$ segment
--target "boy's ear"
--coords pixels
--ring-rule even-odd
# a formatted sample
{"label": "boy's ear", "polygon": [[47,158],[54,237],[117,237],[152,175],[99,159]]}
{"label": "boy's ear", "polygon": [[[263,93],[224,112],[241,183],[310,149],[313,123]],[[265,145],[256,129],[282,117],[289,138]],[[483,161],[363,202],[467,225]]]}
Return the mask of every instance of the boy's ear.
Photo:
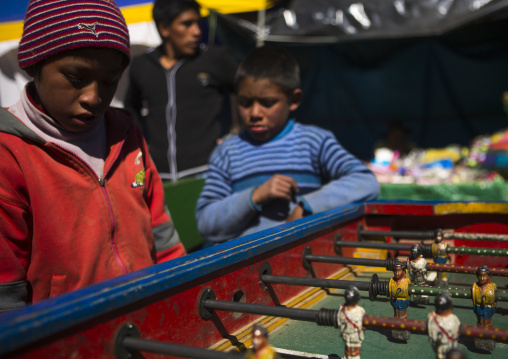
{"label": "boy's ear", "polygon": [[290,111],[294,111],[298,108],[301,103],[303,91],[299,88],[298,88],[293,91],[293,92],[290,99],[289,108]]}

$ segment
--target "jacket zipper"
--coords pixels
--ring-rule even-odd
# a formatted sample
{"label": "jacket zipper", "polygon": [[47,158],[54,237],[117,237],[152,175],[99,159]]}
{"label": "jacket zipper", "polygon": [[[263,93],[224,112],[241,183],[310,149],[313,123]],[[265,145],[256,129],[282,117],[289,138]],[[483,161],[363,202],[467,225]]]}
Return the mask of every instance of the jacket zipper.
{"label": "jacket zipper", "polygon": [[[116,223],[114,219],[114,216],[110,200],[105,187],[107,174],[108,174],[113,164],[118,157],[121,149],[118,151],[110,165],[103,174],[103,178],[99,178],[97,174],[81,157],[59,145],[54,143],[51,143],[58,148],[72,155],[76,158],[86,167],[93,173],[95,177],[98,181],[107,204],[110,219],[111,229],[111,238],[113,250],[116,259],[122,270],[124,274],[128,273],[127,269],[119,254],[115,236]],[[124,145],[122,143],[120,146]]]}
{"label": "jacket zipper", "polygon": [[173,181],[178,180],[178,173],[176,157],[176,116],[177,112],[176,103],[176,73],[183,64],[185,60],[179,60],[169,71],[165,70],[168,95],[168,102],[166,108],[167,138],[168,136],[168,151],[167,155],[169,164],[170,178]]}

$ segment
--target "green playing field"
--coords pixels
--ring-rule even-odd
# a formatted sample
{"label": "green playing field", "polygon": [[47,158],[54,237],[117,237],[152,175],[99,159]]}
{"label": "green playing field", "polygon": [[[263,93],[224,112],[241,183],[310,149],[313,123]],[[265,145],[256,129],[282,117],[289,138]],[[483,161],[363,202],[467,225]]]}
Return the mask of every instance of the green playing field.
{"label": "green playing field", "polygon": [[[322,327],[310,322],[290,320],[270,334],[270,344],[277,348],[335,357],[343,355],[344,345],[337,329],[330,327]],[[412,333],[408,342],[391,339],[390,330],[366,330],[360,357],[370,359],[397,359],[401,358],[430,359],[435,357],[426,335]],[[469,338],[460,338],[458,346],[464,351],[468,359],[479,358],[508,358],[508,344],[502,343],[496,343],[496,349],[491,353],[475,349],[473,340]],[[387,297],[380,297],[374,302],[369,301],[367,292],[362,292],[362,299],[359,304],[366,310],[366,314],[393,317],[393,311]],[[457,315],[462,324],[476,325],[476,317],[473,312],[471,299],[453,299],[454,308],[453,313]],[[322,308],[337,309],[344,301],[343,290],[330,290],[328,295],[309,309],[318,309]],[[434,297],[430,297],[430,304],[410,306],[408,310],[408,319],[426,320],[429,312],[434,309]],[[499,302],[493,320],[493,327],[508,328],[508,306],[506,302]],[[450,286],[456,287],[463,286],[470,286],[476,279],[475,275],[447,273]],[[497,284],[498,289],[506,289],[508,285],[508,278],[492,276],[492,281]],[[370,280],[371,273],[366,272],[354,280]],[[380,280],[388,280],[392,274],[391,272],[380,273]]]}

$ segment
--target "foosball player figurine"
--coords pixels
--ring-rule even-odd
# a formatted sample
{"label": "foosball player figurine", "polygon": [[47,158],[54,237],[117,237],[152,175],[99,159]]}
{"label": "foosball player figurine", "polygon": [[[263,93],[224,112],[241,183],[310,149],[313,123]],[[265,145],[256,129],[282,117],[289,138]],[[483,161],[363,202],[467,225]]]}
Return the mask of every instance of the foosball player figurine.
{"label": "foosball player figurine", "polygon": [[[423,257],[422,248],[418,245],[413,245],[410,250],[410,255],[407,261],[408,276],[410,280],[413,285],[425,285],[427,278],[427,271],[426,267],[427,263]],[[426,304],[428,303],[428,295],[413,295],[413,300],[415,303]]]}
{"label": "foosball player figurine", "polygon": [[[388,290],[389,292],[390,302],[394,310],[394,317],[400,319],[407,319],[407,309],[410,303],[409,285],[412,283],[406,276],[406,271],[405,264],[398,260],[394,262],[393,271],[394,276],[390,278]],[[404,340],[408,340],[410,337],[410,332],[406,330],[392,329],[392,335],[395,339]]]}
{"label": "foosball player figurine", "polygon": [[[472,296],[474,311],[477,317],[477,326],[485,328],[489,328],[492,327],[492,318],[496,309],[496,295],[497,285],[491,282],[491,274],[490,270],[487,266],[483,265],[477,268],[476,275],[478,280],[472,286]],[[495,341],[491,339],[475,339],[475,346],[480,349],[491,351],[495,349]]]}
{"label": "foosball player figurine", "polygon": [[341,305],[338,314],[338,325],[340,333],[345,345],[344,354],[344,359],[360,359],[361,345],[364,339],[363,322],[363,318],[365,314],[365,309],[358,305],[360,298],[360,292],[355,286],[349,286],[345,292],[345,304]]}
{"label": "foosball player figurine", "polygon": [[255,324],[252,329],[252,349],[247,351],[246,359],[271,359],[280,358],[280,357],[273,347],[270,346],[268,340],[268,330],[259,324]]}
{"label": "foosball player figurine", "polygon": [[[436,231],[436,237],[431,247],[432,255],[434,262],[438,264],[446,264],[448,260],[447,248],[448,244],[443,242],[443,234],[441,230]],[[438,272],[435,281],[435,285],[439,287],[448,287],[448,280],[445,272]]]}
{"label": "foosball player figurine", "polygon": [[459,336],[460,321],[452,312],[453,307],[451,297],[447,292],[440,292],[435,299],[435,311],[430,312],[428,316],[427,326],[429,339],[431,345],[436,355],[436,359],[446,359],[447,354],[451,349],[456,348]]}

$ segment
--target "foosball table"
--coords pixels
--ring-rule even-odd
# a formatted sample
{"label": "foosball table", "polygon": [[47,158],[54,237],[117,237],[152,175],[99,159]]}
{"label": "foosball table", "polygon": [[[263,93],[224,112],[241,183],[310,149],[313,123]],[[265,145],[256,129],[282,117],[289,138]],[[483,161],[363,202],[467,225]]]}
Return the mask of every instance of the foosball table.
{"label": "foosball table", "polygon": [[[416,356],[420,359],[436,357],[428,339],[427,317],[434,308],[434,297],[445,291],[453,301],[453,312],[460,320],[457,345],[468,359],[490,354],[494,358],[508,358],[508,293],[508,203],[480,202],[369,202],[342,207],[195,252],[187,256],[106,281],[29,306],[0,315],[0,358],[127,358],[146,357],[227,358],[244,357],[246,349],[252,346],[251,327],[257,323],[268,330],[270,343],[283,358],[335,358],[343,356],[345,345],[339,334],[338,311],[344,303],[344,291],[353,286],[360,292],[359,305],[364,308],[363,327],[365,338],[361,346],[361,356],[365,358],[405,358]],[[392,305],[391,282],[397,268],[407,271],[414,246],[425,260],[426,279],[409,285],[410,302],[406,318],[398,315]],[[491,327],[480,321],[473,310],[473,283],[480,282],[481,266],[488,266],[490,279],[496,286]],[[482,309],[490,302],[482,297]]]}

